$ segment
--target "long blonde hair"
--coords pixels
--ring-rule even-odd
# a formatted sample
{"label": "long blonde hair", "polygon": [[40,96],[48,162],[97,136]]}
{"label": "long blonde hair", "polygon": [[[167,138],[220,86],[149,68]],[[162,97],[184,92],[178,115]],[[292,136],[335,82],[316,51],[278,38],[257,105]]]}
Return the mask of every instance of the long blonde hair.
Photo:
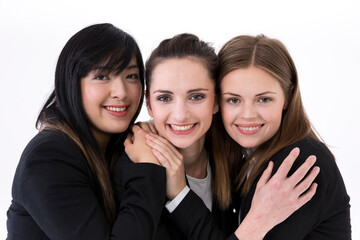
{"label": "long blonde hair", "polygon": [[[222,122],[221,118],[217,117],[217,134],[222,136],[225,140],[215,150],[218,155],[224,154],[229,162],[232,176],[235,181],[235,188],[238,189],[242,186],[242,194],[248,193],[253,183],[265,167],[272,156],[282,149],[308,136],[312,137],[319,140],[312,128],[303,106],[299,89],[297,72],[293,61],[285,46],[278,40],[269,38],[263,35],[253,36],[244,35],[233,38],[224,45],[219,52],[218,81],[219,86],[225,75],[236,69],[246,68],[253,66],[260,68],[268,73],[278,80],[284,93],[287,106],[283,112],[281,124],[275,135],[257,148],[247,160],[241,162],[242,151],[241,147],[227,134]],[[250,162],[255,159],[255,163],[249,176],[246,175],[250,169]]]}

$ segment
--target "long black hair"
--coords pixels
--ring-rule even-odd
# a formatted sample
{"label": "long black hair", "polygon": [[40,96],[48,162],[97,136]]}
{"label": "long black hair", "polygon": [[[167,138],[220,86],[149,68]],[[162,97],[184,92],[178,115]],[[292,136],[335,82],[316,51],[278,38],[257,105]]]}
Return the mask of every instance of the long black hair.
{"label": "long black hair", "polygon": [[[105,212],[110,223],[112,223],[115,217],[115,202],[113,196],[109,171],[112,164],[123,148],[122,142],[126,133],[114,134],[107,148],[105,157],[101,152],[98,144],[90,129],[89,123],[82,104],[81,87],[80,80],[84,77],[92,70],[100,66],[110,73],[119,74],[122,70],[126,68],[130,61],[135,57],[139,70],[139,76],[143,93],[144,89],[144,67],[141,53],[137,44],[132,36],[110,24],[104,23],[89,26],[81,30],[71,37],[64,47],[59,57],[56,68],[55,77],[55,85],[53,91],[44,105],[37,119],[36,126],[38,129],[49,128],[61,131],[65,133],[76,142],[84,154],[94,174],[97,178],[102,189]],[[135,121],[141,109],[144,94],[141,94],[140,103],[131,123]]]}

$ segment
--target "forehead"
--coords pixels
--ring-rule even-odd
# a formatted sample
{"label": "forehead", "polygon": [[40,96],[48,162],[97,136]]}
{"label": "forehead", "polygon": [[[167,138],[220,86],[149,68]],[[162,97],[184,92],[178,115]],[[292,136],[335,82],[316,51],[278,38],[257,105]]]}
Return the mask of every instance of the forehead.
{"label": "forehead", "polygon": [[133,70],[131,69],[137,70],[140,68],[139,67],[137,63],[137,59],[134,57],[132,57],[127,65],[128,66],[123,66],[121,62],[119,63],[111,63],[111,59],[106,62],[95,65],[91,71],[104,74],[111,74],[118,75],[127,70]]}
{"label": "forehead", "polygon": [[199,60],[192,58],[170,58],[162,61],[156,65],[152,74],[151,79],[151,88],[160,88],[158,87],[167,88],[198,88],[206,86],[214,86],[214,81],[209,77],[209,73],[207,69],[203,63]]}
{"label": "forehead", "polygon": [[236,91],[247,92],[256,94],[260,91],[282,91],[279,81],[263,69],[256,67],[250,67],[243,69],[236,69],[232,71],[225,75],[221,82],[221,88],[222,92],[231,90],[232,91]]}

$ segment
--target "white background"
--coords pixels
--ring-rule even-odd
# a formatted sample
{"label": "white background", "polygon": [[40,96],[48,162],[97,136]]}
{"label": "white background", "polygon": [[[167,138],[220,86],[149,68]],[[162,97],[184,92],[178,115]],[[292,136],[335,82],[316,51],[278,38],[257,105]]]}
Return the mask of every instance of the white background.
{"label": "white background", "polygon": [[[138,1],[134,0],[122,1],[64,0],[60,1],[20,0],[0,0],[0,155],[0,239],[6,238],[6,212],[11,200],[11,186],[14,173],[20,156],[27,143],[37,132],[34,126],[38,112],[52,89],[54,72],[57,58],[63,46],[71,36],[84,27],[96,23],[109,22],[133,35],[139,44],[145,60],[161,40],[183,32],[194,33],[205,41],[212,42],[217,51],[229,39],[240,34],[263,34],[282,40],[288,48],[297,66],[304,105],[313,124],[335,155],[351,199],[351,213],[353,233],[353,239],[360,239],[360,193],[359,154],[360,144],[359,115],[360,23],[360,2],[356,0],[322,1],[272,1],[268,0],[234,1],[198,1],[194,0],[174,1]],[[148,119],[144,110],[139,118]]]}

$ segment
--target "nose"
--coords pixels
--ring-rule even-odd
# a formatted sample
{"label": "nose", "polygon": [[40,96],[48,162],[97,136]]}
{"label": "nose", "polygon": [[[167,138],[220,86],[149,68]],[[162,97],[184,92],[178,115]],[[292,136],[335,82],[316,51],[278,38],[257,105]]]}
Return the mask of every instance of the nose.
{"label": "nose", "polygon": [[111,98],[117,98],[118,100],[122,100],[126,98],[127,98],[127,91],[126,86],[120,76],[118,76],[114,78],[111,84],[110,95]]}
{"label": "nose", "polygon": [[177,101],[176,101],[173,107],[172,112],[173,119],[178,123],[186,123],[186,121],[189,117],[189,106],[183,101],[179,101],[181,100]]}
{"label": "nose", "polygon": [[247,103],[243,103],[242,108],[241,106],[240,116],[245,119],[251,119],[255,118],[257,114],[256,107],[255,105],[254,107],[254,103],[249,102]]}

